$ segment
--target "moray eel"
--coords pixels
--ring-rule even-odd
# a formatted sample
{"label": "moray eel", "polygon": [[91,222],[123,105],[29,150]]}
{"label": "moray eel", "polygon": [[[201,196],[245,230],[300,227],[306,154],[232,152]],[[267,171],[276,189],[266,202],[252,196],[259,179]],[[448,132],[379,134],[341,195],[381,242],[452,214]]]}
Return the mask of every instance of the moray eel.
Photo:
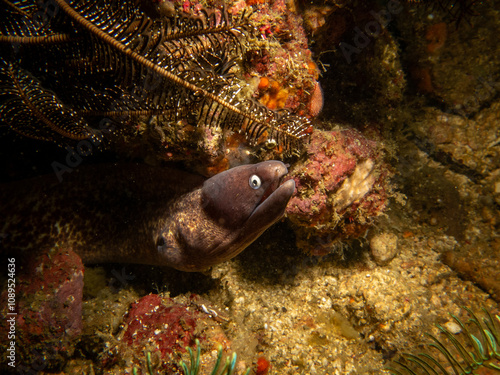
{"label": "moray eel", "polygon": [[3,193],[0,210],[4,223],[1,229],[1,245],[7,253],[20,254],[27,251],[46,250],[54,246],[73,249],[86,264],[106,262],[138,263],[172,267],[184,271],[200,271],[236,256],[282,216],[286,206],[296,188],[292,179],[280,184],[288,169],[281,161],[267,161],[256,164],[239,166],[223,172],[204,181],[197,176],[174,170],[168,170],[133,164],[124,167],[120,165],[81,167],[65,175],[61,183],[53,175],[1,186]]}

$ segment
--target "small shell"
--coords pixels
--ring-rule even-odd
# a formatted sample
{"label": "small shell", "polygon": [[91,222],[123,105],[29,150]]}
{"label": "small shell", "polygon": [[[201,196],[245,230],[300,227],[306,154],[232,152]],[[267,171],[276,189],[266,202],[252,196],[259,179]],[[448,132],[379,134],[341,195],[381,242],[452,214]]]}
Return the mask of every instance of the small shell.
{"label": "small shell", "polygon": [[313,92],[310,98],[307,108],[312,117],[314,117],[318,116],[322,109],[324,104],[323,91],[319,82],[316,82],[314,88]]}

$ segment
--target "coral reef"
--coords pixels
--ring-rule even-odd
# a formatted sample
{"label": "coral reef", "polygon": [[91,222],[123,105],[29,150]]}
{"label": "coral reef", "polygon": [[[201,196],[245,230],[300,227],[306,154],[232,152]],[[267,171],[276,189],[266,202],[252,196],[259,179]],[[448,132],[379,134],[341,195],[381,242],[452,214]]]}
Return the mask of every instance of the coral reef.
{"label": "coral reef", "polygon": [[291,200],[285,213],[293,224],[297,235],[297,246],[312,255],[324,255],[333,251],[336,244],[343,240],[355,238],[362,235],[375,218],[384,212],[388,204],[388,198],[393,192],[389,181],[391,174],[390,169],[384,161],[384,150],[377,141],[367,139],[358,131],[349,129],[336,131],[314,131],[311,137],[311,142],[307,148],[308,158],[292,167],[291,172],[297,187],[297,194]]}
{"label": "coral reef", "polygon": [[308,48],[308,41],[302,23],[302,18],[293,9],[292,5],[282,0],[270,2],[258,6],[258,13],[252,18],[252,22],[261,32],[263,40],[249,47],[246,53],[245,66],[245,77],[248,82],[254,81],[255,90],[254,95],[270,108],[289,108],[300,114],[314,117],[307,105],[310,101],[316,90],[319,73],[311,52]]}
{"label": "coral reef", "polygon": [[[77,311],[81,308],[81,267],[69,252],[37,260],[25,270],[35,276],[41,268],[47,282],[20,274],[18,293],[23,320],[19,320],[16,348],[29,368],[20,366],[18,371],[58,371],[62,374],[174,373],[213,369],[220,355],[235,350],[239,359],[228,358],[238,375],[250,367],[255,374],[382,374],[394,358],[407,365],[413,357],[403,355],[423,346],[426,331],[441,341],[442,334],[455,341],[445,344],[456,359],[466,358],[452,347],[462,338],[475,344],[475,357],[494,358],[486,350],[492,337],[498,343],[498,322],[478,320],[479,333],[465,330],[469,317],[460,306],[485,306],[493,320],[499,315],[500,281],[500,165],[498,124],[500,120],[498,43],[499,1],[367,1],[338,0],[288,1],[237,0],[224,2],[229,13],[235,16],[252,9],[248,23],[258,32],[231,70],[242,89],[238,99],[251,97],[272,109],[289,109],[314,121],[315,130],[309,127],[310,139],[302,156],[288,160],[298,190],[287,208],[287,219],[273,227],[235,259],[216,266],[203,274],[183,274],[155,267],[89,268],[85,272],[87,291],[83,303],[83,332]],[[194,126],[183,119],[167,125],[160,116],[137,116],[123,135],[107,136],[103,143],[114,142],[114,152],[153,163],[175,161],[208,176],[238,164],[285,156],[278,142],[268,142],[262,150],[249,145],[244,134],[225,129]],[[48,165],[63,154],[47,153],[28,142],[24,153],[32,159],[22,164],[28,170],[40,158]],[[146,3],[153,14],[172,11],[169,1]],[[184,13],[199,10],[206,1],[175,2]],[[475,14],[458,22],[454,12],[473,4]],[[458,4],[453,9],[415,3]],[[395,188],[406,195],[406,205],[400,204]],[[5,160],[16,158],[16,152],[2,150]],[[66,287],[74,297],[61,305]],[[17,165],[10,166],[8,176],[17,176]],[[438,360],[447,358],[446,351],[436,352]],[[1,321],[0,334],[4,337],[7,326]],[[472,364],[486,373],[484,364]],[[338,250],[348,248],[340,258]]]}
{"label": "coral reef", "polygon": [[454,239],[458,242],[455,248],[442,251],[442,261],[467,280],[471,280],[488,292],[496,301],[500,300],[499,269],[499,242],[496,237],[500,224],[500,213],[498,209],[500,172],[500,155],[498,135],[498,121],[500,114],[500,102],[494,99],[489,105],[470,118],[464,117],[460,114],[429,107],[423,108],[409,124],[412,134],[409,138],[413,144],[406,149],[412,164],[421,165],[417,170],[412,169],[410,174],[407,166],[401,169],[401,174],[404,179],[400,189],[408,196],[408,208],[415,220],[424,225],[432,226]]}
{"label": "coral reef", "polygon": [[[284,1],[247,4],[243,2],[230,2],[223,7],[207,7],[196,1],[157,3],[125,1],[120,9],[108,6],[105,0],[97,3],[80,0],[68,3],[55,0],[59,17],[47,17],[48,30],[38,29],[31,24],[31,15],[43,12],[43,6],[28,2],[7,6],[0,37],[7,46],[0,67],[2,124],[20,134],[37,139],[53,141],[61,145],[73,142],[84,146],[89,155],[97,146],[111,148],[115,153],[158,163],[165,161],[186,161],[208,176],[210,169],[221,170],[230,165],[226,157],[225,139],[235,133],[245,134],[242,144],[256,153],[260,159],[268,159],[300,152],[301,146],[309,133],[308,102],[314,92],[318,102],[317,73],[301,24],[301,18],[290,11]],[[256,101],[258,78],[266,76],[273,82],[269,100],[262,100],[269,108]],[[63,25],[71,19],[82,40],[76,44]],[[154,43],[145,43],[142,37],[147,34],[159,39]],[[93,6],[102,8],[98,21],[93,16]],[[259,8],[259,12],[251,14],[251,5]],[[130,38],[123,40],[122,33],[130,33]],[[112,60],[117,64],[112,69],[107,64]],[[24,48],[12,48],[18,42]]]}
{"label": "coral reef", "polygon": [[141,298],[137,302],[133,303],[126,317],[124,322],[127,328],[124,332],[123,337],[125,344],[134,348],[142,348],[148,346],[149,350],[153,349],[160,352],[161,357],[165,358],[167,354],[171,354],[175,352],[183,351],[186,346],[193,341],[193,335],[197,323],[196,321],[201,318],[199,313],[190,311],[185,306],[172,304],[173,301],[165,301],[170,302],[170,306],[164,303],[159,296],[150,294]]}
{"label": "coral reef", "polygon": [[[257,9],[249,20],[250,26],[260,31],[259,37],[251,40],[247,45],[241,63],[241,68],[237,67],[233,68],[233,74],[237,77],[242,88],[242,92],[247,93],[272,110],[288,109],[307,117],[316,117],[322,108],[323,94],[318,79],[319,71],[313,59],[303,27],[301,17],[290,8],[290,4],[280,1],[271,2],[263,1],[252,2],[238,1],[233,3],[228,8],[229,14],[238,15],[252,6]],[[174,161],[183,161],[191,168],[207,176],[239,164],[283,157],[284,147],[269,142],[264,150],[251,147],[240,134],[226,132],[219,128],[197,129],[179,122],[175,127],[165,128],[158,120],[154,119],[149,123],[139,122],[139,132],[146,137],[126,142],[127,150],[141,156],[145,153],[144,147],[151,149],[146,153],[157,155],[163,160]],[[160,151],[151,152],[152,148]]]}

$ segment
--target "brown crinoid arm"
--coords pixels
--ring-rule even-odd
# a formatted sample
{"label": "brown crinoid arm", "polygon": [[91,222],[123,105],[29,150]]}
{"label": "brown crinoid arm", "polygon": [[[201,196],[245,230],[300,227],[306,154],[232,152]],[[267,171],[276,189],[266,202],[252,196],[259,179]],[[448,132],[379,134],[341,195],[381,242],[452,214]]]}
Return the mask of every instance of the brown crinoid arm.
{"label": "brown crinoid arm", "polygon": [[50,91],[43,88],[38,81],[28,73],[10,64],[2,63],[0,67],[0,121],[22,135],[37,139],[52,141],[62,137],[77,140],[86,139],[96,135],[94,132],[78,114],[69,108],[65,108],[60,100]]}
{"label": "brown crinoid arm", "polygon": [[163,111],[175,118],[186,106],[193,115],[197,125],[213,126],[244,132],[251,143],[276,142],[288,150],[298,146],[301,139],[308,136],[309,122],[305,119],[291,114],[287,111],[277,112],[269,110],[260,104],[248,99],[238,97],[239,87],[230,85],[233,81],[227,73],[228,67],[233,64],[234,55],[244,47],[242,39],[249,32],[244,17],[234,20],[224,11],[219,13],[202,10],[198,15],[181,15],[151,19],[127,1],[118,5],[104,1],[55,1],[71,20],[89,33],[94,41],[97,63],[112,62],[118,85],[126,91],[138,86],[144,86],[144,78],[161,83],[142,95],[139,107],[129,108],[128,111],[149,110]]}
{"label": "brown crinoid arm", "polygon": [[58,141],[58,138],[83,139],[93,135],[101,118],[111,120],[124,130],[138,116],[161,116],[163,126],[172,126],[180,120],[192,125],[207,126],[233,130],[245,134],[250,144],[278,145],[285,153],[297,151],[310,132],[310,121],[285,110],[273,111],[243,94],[242,83],[236,76],[238,72],[237,64],[255,31],[249,25],[248,16],[234,17],[224,10],[200,9],[187,13],[178,8],[164,14],[144,10],[141,2],[134,0],[111,1],[107,0],[55,0],[56,6],[50,12],[34,0],[12,1],[13,8],[0,1],[0,34],[1,58],[4,63],[1,71],[3,122],[19,133],[39,139]]}

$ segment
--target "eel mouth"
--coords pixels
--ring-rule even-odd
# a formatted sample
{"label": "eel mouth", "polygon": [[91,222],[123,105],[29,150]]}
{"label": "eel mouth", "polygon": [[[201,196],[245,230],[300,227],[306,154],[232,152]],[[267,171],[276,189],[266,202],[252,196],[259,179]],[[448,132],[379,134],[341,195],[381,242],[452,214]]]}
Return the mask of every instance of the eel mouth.
{"label": "eel mouth", "polygon": [[295,191],[295,181],[291,178],[286,180],[281,176],[275,180],[266,191],[263,197],[250,216],[249,220],[254,222],[255,227],[262,231],[282,217],[288,203]]}
{"label": "eel mouth", "polygon": [[290,180],[290,178],[286,179],[286,176],[288,172],[287,168],[285,166],[284,170],[276,170],[277,174],[276,178],[274,180],[269,186],[264,193],[262,197],[257,206],[258,206],[268,199],[270,196],[282,187],[284,183]]}

